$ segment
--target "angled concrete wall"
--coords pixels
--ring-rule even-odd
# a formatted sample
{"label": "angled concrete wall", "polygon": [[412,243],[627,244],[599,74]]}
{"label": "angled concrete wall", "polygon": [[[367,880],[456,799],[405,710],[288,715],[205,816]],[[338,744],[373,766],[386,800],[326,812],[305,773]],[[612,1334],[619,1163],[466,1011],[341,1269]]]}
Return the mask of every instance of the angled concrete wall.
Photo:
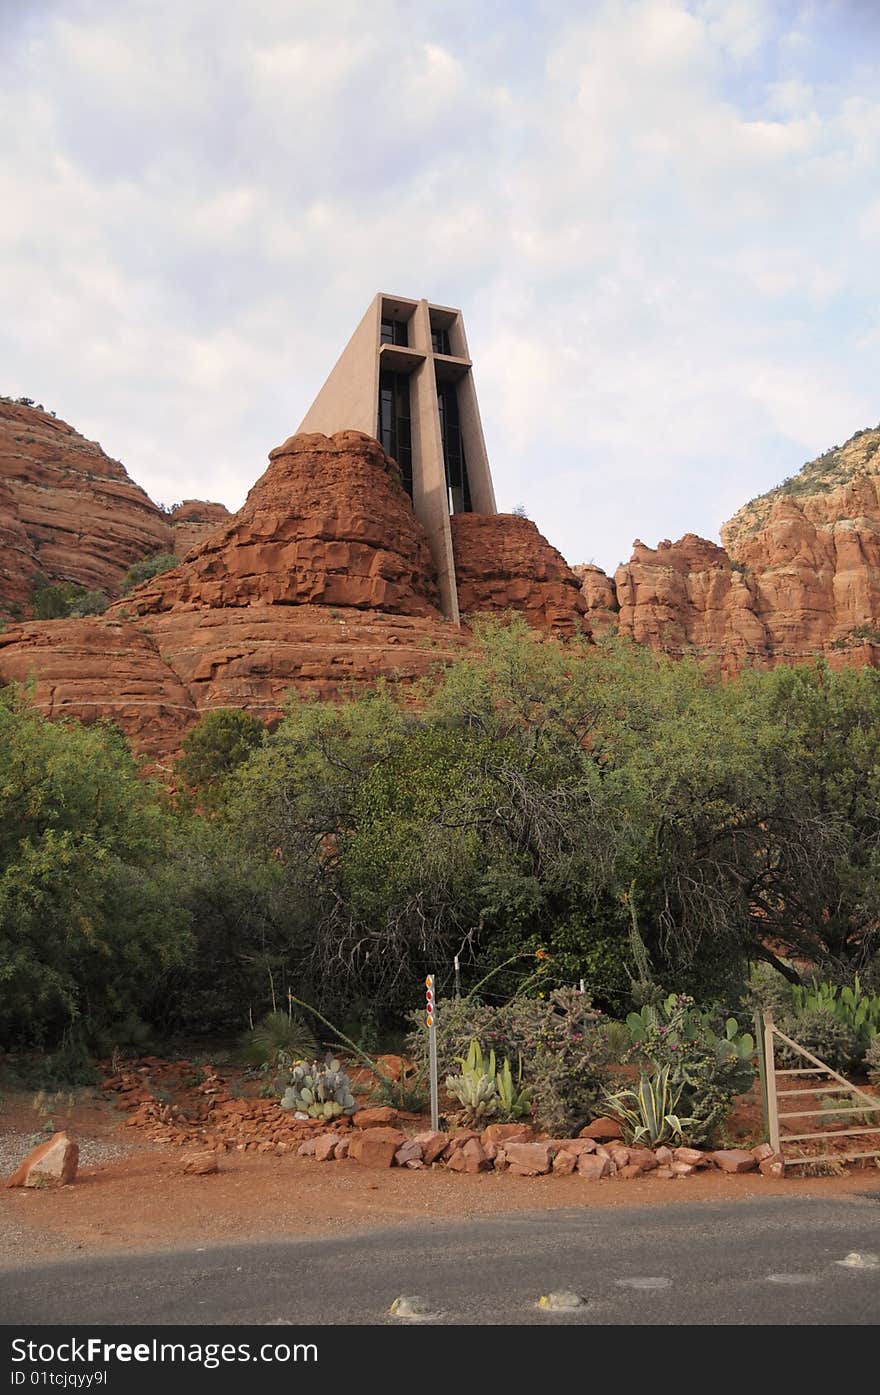
{"label": "angled concrete wall", "polygon": [[[416,300],[378,293],[298,428],[299,432],[320,432],[330,435],[339,430],[356,429],[379,438],[378,405],[380,371],[388,369],[409,378],[412,443],[413,509],[427,533],[439,582],[443,612],[453,623],[460,623],[446,474],[437,395],[438,381],[455,383],[461,434],[473,512],[493,514],[497,511],[461,311],[431,304],[425,299]],[[380,337],[383,311],[408,323],[408,346],[382,345]],[[437,324],[448,331],[450,354],[435,354],[432,347],[432,313]]]}

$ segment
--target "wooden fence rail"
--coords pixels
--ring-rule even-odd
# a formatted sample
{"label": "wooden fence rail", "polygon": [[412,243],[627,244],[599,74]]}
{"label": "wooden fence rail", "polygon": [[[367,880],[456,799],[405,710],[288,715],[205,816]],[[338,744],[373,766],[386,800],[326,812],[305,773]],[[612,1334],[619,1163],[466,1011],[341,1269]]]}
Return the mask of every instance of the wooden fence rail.
{"label": "wooden fence rail", "polygon": [[[787,1167],[820,1163],[852,1161],[873,1158],[880,1161],[880,1099],[862,1090],[795,1041],[775,1025],[771,1013],[765,1011],[763,1019],[762,1083],[765,1093],[769,1141],[775,1152],[782,1156]],[[877,1136],[877,1146],[867,1151],[842,1151],[819,1155],[806,1153],[792,1154],[789,1145],[835,1138],[857,1139],[866,1135]],[[858,1126],[801,1133],[783,1132],[780,1125],[789,1121],[813,1118],[842,1123],[845,1115],[861,1115]],[[821,1093],[828,1095],[849,1095],[853,1105],[840,1107],[822,1106],[779,1112],[778,1099],[800,1097],[814,1098]],[[778,1089],[778,1078],[826,1076],[836,1084],[806,1084],[794,1089]],[[811,1063],[809,1067],[776,1067],[777,1041],[796,1059],[800,1058]],[[875,1126],[864,1126],[865,1115],[875,1115],[879,1117]]]}

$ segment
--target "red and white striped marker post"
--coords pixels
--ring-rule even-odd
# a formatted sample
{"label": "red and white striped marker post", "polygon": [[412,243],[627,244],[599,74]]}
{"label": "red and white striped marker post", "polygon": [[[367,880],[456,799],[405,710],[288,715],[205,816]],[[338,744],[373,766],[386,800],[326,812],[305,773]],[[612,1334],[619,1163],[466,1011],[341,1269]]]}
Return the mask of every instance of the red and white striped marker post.
{"label": "red and white striped marker post", "polygon": [[439,1094],[435,998],[434,985],[435,979],[432,973],[425,978],[426,996],[426,1023],[429,1041],[429,1068],[432,1128],[436,1132],[439,1127]]}

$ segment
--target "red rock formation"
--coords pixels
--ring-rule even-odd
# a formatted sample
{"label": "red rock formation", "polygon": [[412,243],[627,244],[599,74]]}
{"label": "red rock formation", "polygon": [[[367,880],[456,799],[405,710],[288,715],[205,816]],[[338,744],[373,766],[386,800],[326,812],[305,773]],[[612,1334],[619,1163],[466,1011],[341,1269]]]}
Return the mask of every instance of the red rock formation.
{"label": "red rock formation", "polygon": [[294,436],[270,453],[270,466],[250,492],[243,508],[226,525],[215,529],[184,563],[137,588],[125,598],[124,606],[141,614],[258,604],[285,606],[310,604],[367,609],[438,618],[438,592],[426,535],[399,480],[398,469],[376,441],[360,432],[344,431],[329,438],[319,434]]}
{"label": "red rock formation", "polygon": [[743,574],[733,568],[724,549],[691,533],[675,544],[665,540],[652,550],[636,539],[632,559],[614,573],[620,633],[651,647],[678,655],[691,651],[714,656],[763,657],[767,652],[765,631],[754,612],[754,598]]}
{"label": "red rock formation", "polygon": [[73,718],[88,723],[103,717],[120,725],[136,750],[154,757],[178,748],[187,730],[197,719],[199,713],[186,687],[163,659],[151,635],[130,622],[107,616],[28,623],[0,632],[0,680],[34,683],[33,703],[49,719]]}
{"label": "red rock formation", "polygon": [[70,426],[41,410],[0,399],[0,611],[27,607],[35,584],[66,580],[114,596],[127,567],[150,553],[171,550],[171,531],[167,518],[129,477],[121,464],[109,458],[97,443],[86,440]]}
{"label": "red rock formation", "polygon": [[562,635],[570,635],[584,630],[583,618],[587,607],[581,593],[578,579],[568,567],[560,553],[545,540],[533,522],[523,517],[509,514],[487,515],[461,513],[450,518],[460,611],[465,616],[479,612],[517,610],[523,612],[531,625]]}
{"label": "red rock formation", "polygon": [[183,558],[195,547],[200,544],[220,525],[228,521],[231,516],[225,505],[213,502],[196,500],[185,500],[172,508],[169,518],[172,530],[172,547],[175,554]]}
{"label": "red rock formation", "polygon": [[[808,463],[794,479],[745,506],[722,530],[723,548],[692,535],[649,549],[637,540],[631,560],[618,569],[613,580],[621,634],[678,656],[686,651],[717,658],[728,671],[749,663],[800,662],[824,653],[833,665],[880,663],[880,430],[860,432],[847,443]],[[579,569],[588,606],[600,612],[606,603],[605,580],[592,569]]]}
{"label": "red rock formation", "polygon": [[462,632],[441,618],[427,541],[391,461],[370,437],[351,432],[294,438],[271,455],[270,465],[239,514],[215,530],[179,566],[138,587],[97,619],[28,623],[0,634],[0,678],[35,681],[35,702],[48,716],[109,717],[125,730],[137,750],[157,761],[173,753],[203,709],[238,705],[266,719],[277,718],[291,689],[326,699],[341,698],[374,685],[377,680],[409,682],[454,657],[466,642]]}
{"label": "red rock formation", "polygon": [[578,579],[586,607],[586,623],[595,639],[598,639],[619,628],[619,606],[613,581],[601,568],[593,564],[581,564],[570,569]]}
{"label": "red rock formation", "polygon": [[755,589],[756,611],[766,628],[773,653],[797,657],[820,651],[835,653],[880,642],[880,428],[859,433],[844,445],[807,464],[800,473],[784,485],[748,505],[721,529],[731,556],[747,570]]}

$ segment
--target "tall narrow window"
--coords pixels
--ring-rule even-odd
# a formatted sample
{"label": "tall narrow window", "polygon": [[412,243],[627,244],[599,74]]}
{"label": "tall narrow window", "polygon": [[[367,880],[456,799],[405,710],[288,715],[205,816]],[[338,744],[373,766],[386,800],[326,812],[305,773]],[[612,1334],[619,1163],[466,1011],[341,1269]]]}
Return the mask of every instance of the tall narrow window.
{"label": "tall narrow window", "polygon": [[386,452],[396,461],[400,468],[404,485],[411,497],[413,492],[412,461],[412,447],[409,379],[405,376],[389,371],[385,371],[380,374],[378,401],[378,425],[377,436]]}
{"label": "tall narrow window", "polygon": [[433,353],[437,354],[450,355],[450,344],[448,330],[444,328],[432,328],[431,335]]}
{"label": "tall narrow window", "polygon": [[438,385],[438,406],[450,513],[472,512],[467,468],[462,440],[456,388],[455,384]]}
{"label": "tall narrow window", "polygon": [[380,342],[404,347],[408,346],[408,322],[403,320],[382,319],[380,327]]}

